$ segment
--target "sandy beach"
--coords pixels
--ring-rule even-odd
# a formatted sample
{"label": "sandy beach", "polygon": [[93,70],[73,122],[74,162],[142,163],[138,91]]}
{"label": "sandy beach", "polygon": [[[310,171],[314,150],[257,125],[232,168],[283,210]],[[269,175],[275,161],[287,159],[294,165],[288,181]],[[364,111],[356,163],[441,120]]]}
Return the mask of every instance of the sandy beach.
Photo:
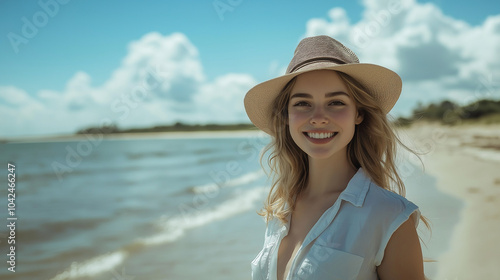
{"label": "sandy beach", "polygon": [[[436,178],[438,190],[464,201],[464,206],[458,214],[459,220],[449,237],[449,245],[447,250],[438,256],[437,261],[432,266],[438,265],[435,279],[443,280],[448,279],[498,279],[500,272],[500,210],[500,125],[466,125],[449,127],[431,124],[415,124],[409,129],[401,129],[401,135],[409,145],[424,153],[421,157],[424,163],[426,173]],[[447,209],[443,207],[442,211],[446,213]]]}

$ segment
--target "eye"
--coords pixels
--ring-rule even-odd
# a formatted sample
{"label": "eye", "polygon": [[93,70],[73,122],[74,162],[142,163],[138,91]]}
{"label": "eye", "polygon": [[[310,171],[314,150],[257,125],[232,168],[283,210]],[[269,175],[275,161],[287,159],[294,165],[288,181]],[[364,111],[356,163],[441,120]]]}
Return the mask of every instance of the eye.
{"label": "eye", "polygon": [[304,101],[299,101],[293,104],[295,105],[292,106],[310,106],[309,103],[308,103]]}
{"label": "eye", "polygon": [[341,106],[346,104],[342,101],[338,100],[335,100],[331,102],[330,101],[329,105],[337,106]]}

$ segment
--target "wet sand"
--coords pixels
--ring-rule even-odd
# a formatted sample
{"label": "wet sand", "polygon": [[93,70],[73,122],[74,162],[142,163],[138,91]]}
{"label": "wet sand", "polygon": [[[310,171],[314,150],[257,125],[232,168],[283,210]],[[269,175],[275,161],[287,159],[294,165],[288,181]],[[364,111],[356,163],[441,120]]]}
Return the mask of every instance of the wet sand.
{"label": "wet sand", "polygon": [[[438,189],[463,201],[465,206],[460,210],[458,222],[449,237],[449,248],[437,257],[437,271],[435,279],[443,280],[448,279],[498,279],[500,271],[500,125],[485,125],[448,127],[429,124],[417,124],[408,129],[402,130],[401,134],[409,136],[410,145],[425,153],[422,157],[426,173],[436,178]],[[447,208],[443,206],[442,212],[447,212]]]}

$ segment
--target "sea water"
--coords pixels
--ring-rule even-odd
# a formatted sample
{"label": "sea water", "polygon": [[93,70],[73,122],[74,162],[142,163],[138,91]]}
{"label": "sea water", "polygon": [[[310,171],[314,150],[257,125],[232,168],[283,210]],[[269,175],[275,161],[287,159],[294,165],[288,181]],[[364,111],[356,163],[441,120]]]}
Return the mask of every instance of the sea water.
{"label": "sea water", "polygon": [[[0,197],[7,198],[7,161],[16,165],[16,214],[18,218],[16,230],[16,273],[7,270],[7,230],[4,225],[0,231],[0,250],[3,254],[0,279],[95,279],[99,280],[182,279],[250,279],[250,262],[261,249],[266,225],[256,213],[262,206],[271,185],[259,163],[260,151],[270,139],[261,134],[219,137],[209,135],[193,138],[186,133],[185,137],[110,139],[83,138],[72,141],[34,142],[0,144],[1,178],[5,179],[4,187],[0,189]],[[439,256],[448,249],[450,235],[459,219],[462,203],[436,189],[434,179],[415,168],[404,177],[407,188],[407,197],[420,207],[422,214],[434,222],[432,239],[426,238],[425,229],[423,234],[427,247],[423,247],[424,257],[439,260]],[[426,263],[426,275],[432,278],[436,273],[439,263]],[[7,222],[7,200],[0,208],[0,221]]]}
{"label": "sea water", "polygon": [[[200,272],[204,260],[186,259],[204,254],[217,246],[217,232],[206,233],[207,238],[195,230],[202,228],[209,230],[211,225],[238,216],[251,214],[260,236],[265,226],[254,211],[261,207],[266,194],[266,177],[259,164],[259,152],[269,139],[265,137],[207,137],[195,138],[159,139],[121,139],[94,141],[83,139],[72,141],[0,144],[3,179],[7,177],[7,161],[16,165],[16,214],[18,218],[16,232],[16,273],[6,271],[6,255],[2,253],[3,264],[0,270],[0,278],[19,279],[130,279],[172,279],[184,270]],[[241,271],[241,280],[249,277],[249,263],[260,245],[243,257],[239,254],[220,258],[229,261],[228,268],[239,259],[248,271]],[[220,233],[235,232],[246,225],[234,221]],[[1,221],[7,222],[7,202],[0,212]],[[0,192],[0,197],[7,197],[6,181]],[[7,250],[6,238],[0,243],[1,253]],[[179,241],[190,234],[198,234],[185,243]],[[247,243],[246,236],[233,242]],[[0,234],[6,235],[5,225]]]}

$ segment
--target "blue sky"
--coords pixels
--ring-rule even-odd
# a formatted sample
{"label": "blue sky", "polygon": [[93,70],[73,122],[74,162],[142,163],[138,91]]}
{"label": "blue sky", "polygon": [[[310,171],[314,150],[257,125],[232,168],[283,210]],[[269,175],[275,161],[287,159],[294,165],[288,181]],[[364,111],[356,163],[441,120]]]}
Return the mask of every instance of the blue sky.
{"label": "blue sky", "polygon": [[[492,1],[374,1],[284,1],[214,0],[186,1],[78,1],[59,0],[23,1],[5,0],[0,3],[0,137],[73,133],[78,129],[99,124],[108,119],[122,127],[148,126],[181,121],[195,123],[220,122],[248,122],[242,106],[242,98],[247,90],[257,83],[279,75],[287,65],[299,40],[305,36],[323,34],[333,36],[355,50],[362,62],[378,63],[397,71],[403,78],[405,85],[402,97],[392,112],[395,116],[408,114],[417,102],[427,102],[446,98],[465,103],[485,95],[498,97],[499,63],[500,37],[500,6]],[[133,91],[156,66],[165,69],[161,87],[151,91],[139,93]],[[399,9],[391,9],[392,5],[398,5]],[[473,52],[481,48],[479,55]]]}

